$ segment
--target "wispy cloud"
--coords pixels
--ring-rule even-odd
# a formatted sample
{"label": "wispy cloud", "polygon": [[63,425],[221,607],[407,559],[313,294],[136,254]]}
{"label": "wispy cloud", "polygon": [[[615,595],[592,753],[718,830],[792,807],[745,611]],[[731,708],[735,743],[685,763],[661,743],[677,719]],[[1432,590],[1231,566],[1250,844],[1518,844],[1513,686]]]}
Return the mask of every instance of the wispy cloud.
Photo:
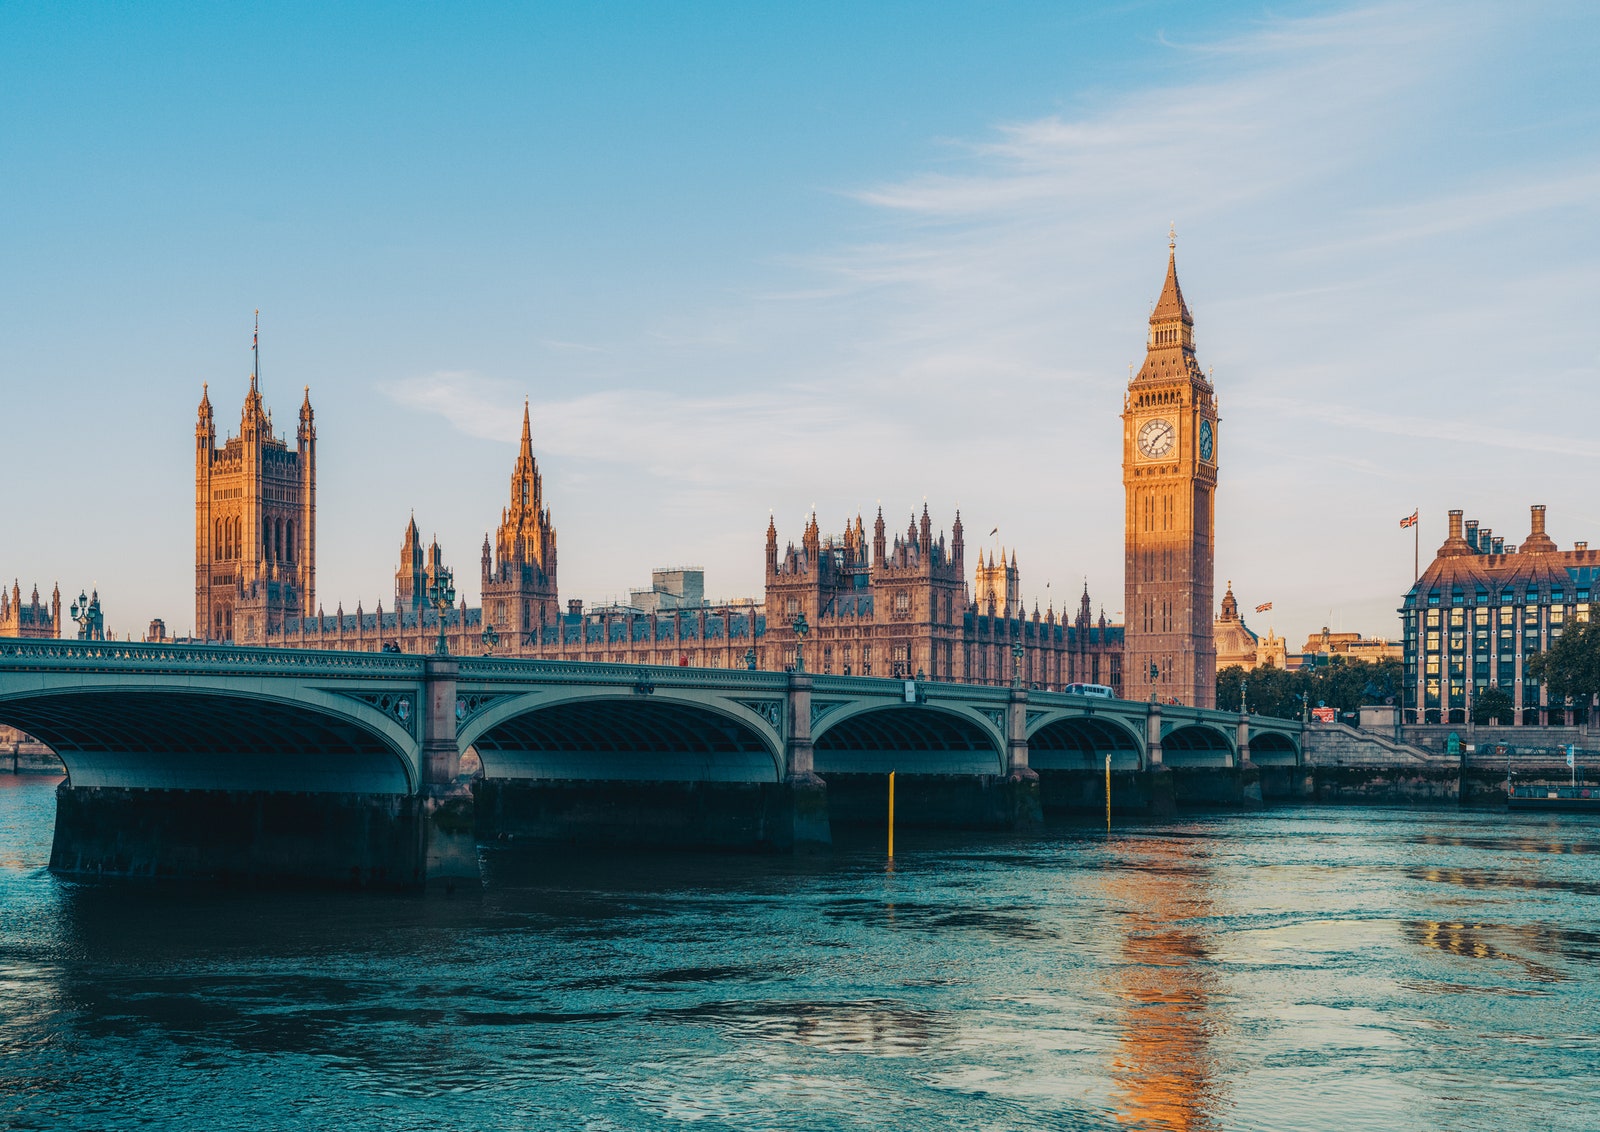
{"label": "wispy cloud", "polygon": [[[619,464],[639,469],[657,483],[719,489],[731,483],[769,481],[775,471],[783,479],[815,458],[814,436],[827,434],[844,450],[870,441],[876,446],[898,443],[892,425],[854,420],[846,408],[823,398],[796,399],[792,392],[756,392],[720,397],[681,396],[662,391],[611,389],[530,404],[530,412],[538,451],[591,464]],[[490,441],[515,442],[516,436],[507,425],[520,419],[521,398],[509,382],[468,372],[443,371],[402,380],[390,392],[400,403],[441,416],[466,435]]]}
{"label": "wispy cloud", "polygon": [[1414,440],[1437,440],[1457,445],[1486,446],[1550,455],[1593,459],[1600,458],[1600,440],[1562,436],[1548,431],[1522,431],[1486,424],[1481,420],[1407,416],[1346,405],[1317,403],[1275,398],[1257,398],[1257,405],[1287,417],[1316,420],[1332,425]]}

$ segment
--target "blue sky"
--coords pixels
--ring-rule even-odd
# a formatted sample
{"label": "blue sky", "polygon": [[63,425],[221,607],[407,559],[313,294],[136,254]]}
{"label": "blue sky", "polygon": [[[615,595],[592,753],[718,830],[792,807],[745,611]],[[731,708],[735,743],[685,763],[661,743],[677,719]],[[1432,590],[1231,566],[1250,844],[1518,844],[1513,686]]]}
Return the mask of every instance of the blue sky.
{"label": "blue sky", "polygon": [[791,539],[814,503],[828,531],[881,502],[893,527],[927,499],[941,527],[959,503],[968,526],[1017,547],[1029,597],[1071,603],[1084,579],[1111,615],[1121,609],[1120,394],[1162,277],[1168,222],[1178,224],[1180,273],[1222,404],[1217,574],[1293,643],[1322,624],[1392,635],[1412,549],[1396,520],[1420,506],[1425,561],[1451,506],[1520,541],[1531,502],[1548,503],[1554,538],[1600,540],[1596,406],[1600,109],[1590,73],[1599,39],[1591,6],[1572,4],[692,5],[688,6],[8,4],[0,6],[0,575],[72,590],[98,583],[112,628],[137,634],[152,615],[184,633],[192,617],[192,427],[202,380],[232,430],[248,377],[251,311],[261,308],[263,390],[285,428],[309,383],[319,427],[319,593],[328,608],[390,600],[401,533],[413,508],[475,597],[477,548],[503,506],[524,395],[559,530],[563,594],[599,601],[644,582],[652,565],[702,563],[718,596],[758,594],[768,509]]}

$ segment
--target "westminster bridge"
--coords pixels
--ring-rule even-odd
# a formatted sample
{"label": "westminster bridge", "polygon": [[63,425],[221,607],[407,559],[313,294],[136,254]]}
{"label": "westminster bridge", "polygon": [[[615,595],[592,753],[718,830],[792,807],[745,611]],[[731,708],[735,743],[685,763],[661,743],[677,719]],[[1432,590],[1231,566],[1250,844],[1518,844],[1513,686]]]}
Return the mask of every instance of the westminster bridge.
{"label": "westminster bridge", "polygon": [[36,736],[58,753],[69,775],[59,790],[52,868],[66,873],[272,877],[406,887],[477,880],[479,840],[508,838],[795,849],[829,842],[832,823],[883,821],[889,771],[896,771],[898,819],[907,824],[1011,828],[1037,822],[1044,806],[1104,808],[1108,782],[1117,807],[1160,811],[1174,800],[1259,802],[1259,775],[1291,770],[1302,763],[1300,723],[1212,710],[1004,687],[796,673],[283,649],[6,639],[0,642],[0,721]]}

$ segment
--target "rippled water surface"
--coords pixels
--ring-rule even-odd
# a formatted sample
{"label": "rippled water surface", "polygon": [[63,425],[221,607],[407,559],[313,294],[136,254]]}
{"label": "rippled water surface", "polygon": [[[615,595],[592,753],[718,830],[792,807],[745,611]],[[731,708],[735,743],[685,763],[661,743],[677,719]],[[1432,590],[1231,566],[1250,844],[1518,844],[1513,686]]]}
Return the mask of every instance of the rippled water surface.
{"label": "rippled water surface", "polygon": [[46,872],[55,780],[0,775],[0,1126],[21,1128],[550,1129],[1495,1129],[1600,1129],[1600,822],[1592,817],[1300,808],[1104,830],[1063,825],[1028,837],[906,837],[891,872],[874,842],[803,860],[684,854],[490,851],[483,901],[74,884]]}

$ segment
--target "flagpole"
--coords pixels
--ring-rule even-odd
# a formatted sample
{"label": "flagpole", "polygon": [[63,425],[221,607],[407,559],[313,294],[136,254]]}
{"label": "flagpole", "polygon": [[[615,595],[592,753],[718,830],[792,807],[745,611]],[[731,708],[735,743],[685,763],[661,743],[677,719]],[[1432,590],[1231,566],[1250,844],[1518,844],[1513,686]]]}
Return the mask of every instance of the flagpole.
{"label": "flagpole", "polygon": [[[1420,520],[1413,522],[1414,536],[1414,583],[1420,579]],[[1420,508],[1414,506],[1414,515],[1419,516]]]}

